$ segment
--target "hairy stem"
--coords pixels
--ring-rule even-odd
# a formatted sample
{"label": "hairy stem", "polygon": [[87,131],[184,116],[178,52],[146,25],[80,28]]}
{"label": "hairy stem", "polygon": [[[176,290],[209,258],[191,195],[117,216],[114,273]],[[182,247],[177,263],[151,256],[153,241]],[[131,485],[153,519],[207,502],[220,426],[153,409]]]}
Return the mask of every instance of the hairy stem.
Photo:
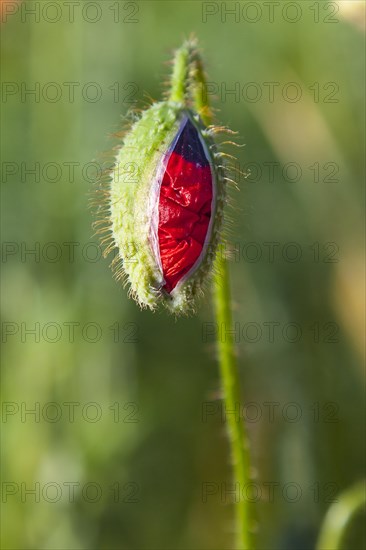
{"label": "hairy stem", "polygon": [[207,100],[207,88],[202,61],[198,52],[196,39],[192,38],[184,43],[182,47],[176,50],[173,63],[173,69],[170,84],[170,100],[187,104],[188,106],[192,104],[200,116],[203,122],[207,125],[211,124],[212,115]]}
{"label": "hairy stem", "polygon": [[[240,381],[234,347],[233,335],[231,330],[232,326],[231,301],[230,284],[228,267],[223,248],[218,251],[216,262],[216,269],[214,283],[214,299],[216,316],[218,327],[223,327],[223,331],[218,330],[219,335],[222,331],[225,335],[225,339],[219,337],[218,344],[220,371],[224,395],[225,407],[227,413],[228,428],[233,464],[233,475],[236,488],[241,496],[243,488],[250,482],[250,464],[249,447],[244,424],[240,418],[232,411],[237,411],[240,403]],[[254,545],[251,530],[253,526],[252,511],[253,504],[241,497],[240,501],[236,505],[236,516],[237,548],[244,550],[254,549]]]}
{"label": "hairy stem", "polygon": [[366,486],[364,481],[357,483],[349,489],[345,491],[338,497],[338,501],[333,503],[327,511],[320,533],[316,548],[316,550],[340,550],[344,542],[345,534],[350,522],[354,516],[366,503]]}
{"label": "hairy stem", "polygon": [[190,48],[189,43],[185,43],[182,47],[176,50],[173,63],[173,69],[170,82],[170,95],[169,99],[172,101],[184,103],[186,98],[188,79],[189,68]]}
{"label": "hairy stem", "polygon": [[[237,411],[240,401],[240,382],[232,332],[231,295],[228,265],[221,245],[216,258],[214,285],[214,302],[216,319],[219,327],[223,327],[226,335],[225,340],[218,338],[218,352],[224,403],[227,411]],[[176,52],[172,77],[172,88],[170,99],[192,105],[206,125],[210,125],[212,121],[212,115],[208,102],[208,94],[203,65],[197,49],[197,42],[193,39],[188,41]],[[228,416],[228,432],[233,464],[233,476],[236,490],[241,496],[243,488],[250,482],[250,467],[249,446],[244,424],[241,419],[236,417],[235,413],[231,412]],[[253,526],[252,509],[253,505],[247,500],[242,498],[235,505],[237,544],[237,548],[241,550],[253,550],[254,544],[251,530]]]}

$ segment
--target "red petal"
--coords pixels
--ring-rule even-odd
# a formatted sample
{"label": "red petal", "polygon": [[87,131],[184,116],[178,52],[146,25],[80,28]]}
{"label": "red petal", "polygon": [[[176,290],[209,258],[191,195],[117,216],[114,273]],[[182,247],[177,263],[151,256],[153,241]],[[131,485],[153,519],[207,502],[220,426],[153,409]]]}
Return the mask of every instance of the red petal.
{"label": "red petal", "polygon": [[200,257],[206,238],[210,223],[213,193],[213,179],[209,162],[197,130],[188,117],[179,131],[179,136],[168,159],[162,180],[159,201],[158,239],[162,266],[165,282],[164,289],[170,293],[184,276],[190,271]]}

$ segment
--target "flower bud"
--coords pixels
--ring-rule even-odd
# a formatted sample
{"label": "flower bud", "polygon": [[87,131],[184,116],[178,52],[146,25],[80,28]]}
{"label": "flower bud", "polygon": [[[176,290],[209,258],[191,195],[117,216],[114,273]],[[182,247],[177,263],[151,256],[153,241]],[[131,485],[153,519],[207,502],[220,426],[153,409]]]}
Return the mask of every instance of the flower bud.
{"label": "flower bud", "polygon": [[193,311],[211,272],[222,229],[225,198],[225,172],[213,138],[216,128],[204,124],[203,119],[207,119],[207,106],[196,100],[200,95],[197,74],[201,69],[193,43],[188,42],[176,52],[173,70],[171,94],[167,100],[153,104],[143,112],[127,133],[119,149],[110,175],[107,193],[107,207],[108,227],[112,241],[107,251],[117,248],[117,277],[123,277],[130,286],[131,294],[141,306],[153,309],[161,304],[178,314]]}

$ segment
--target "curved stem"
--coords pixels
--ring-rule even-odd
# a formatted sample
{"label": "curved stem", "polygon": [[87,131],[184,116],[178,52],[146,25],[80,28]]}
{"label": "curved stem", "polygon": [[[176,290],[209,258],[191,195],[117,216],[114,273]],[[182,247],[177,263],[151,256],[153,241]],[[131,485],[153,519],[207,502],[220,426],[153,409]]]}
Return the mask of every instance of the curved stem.
{"label": "curved stem", "polygon": [[[239,502],[235,503],[237,543],[237,548],[243,550],[252,550],[254,546],[251,529],[253,528],[252,510],[253,504],[242,497],[243,491],[250,481],[250,466],[249,447],[244,424],[236,412],[240,406],[240,384],[232,331],[231,299],[229,273],[222,244],[218,251],[215,263],[214,294],[215,313],[218,326],[224,329],[225,339],[218,337],[218,352],[220,368],[221,381],[228,420],[228,432],[233,464],[233,475],[235,486],[235,492],[240,495]],[[211,124],[212,114],[208,104],[208,92],[202,62],[198,53],[196,41],[192,38],[176,51],[171,82],[172,88],[170,100],[192,104],[206,126]],[[218,336],[222,331],[218,330]]]}
{"label": "curved stem", "polygon": [[208,102],[208,91],[202,61],[196,49],[195,49],[192,56],[191,64],[190,77],[192,82],[190,91],[192,96],[192,100],[198,113],[199,113],[200,117],[206,126],[210,125],[212,122],[212,114]]}
{"label": "curved stem", "polygon": [[176,50],[173,63],[173,69],[170,83],[171,87],[170,96],[170,101],[180,102],[184,103],[186,96],[188,80],[189,66],[190,50],[189,43],[185,43],[182,47]]}
{"label": "curved stem", "polygon": [[218,347],[221,378],[224,392],[225,408],[227,414],[228,428],[233,464],[234,482],[240,496],[240,500],[236,505],[237,549],[249,550],[254,548],[253,539],[251,532],[253,526],[252,511],[253,504],[242,498],[243,489],[250,481],[250,461],[248,440],[245,431],[239,412],[240,408],[240,383],[234,347],[234,342],[232,330],[232,323],[230,285],[228,267],[222,246],[217,256],[214,284],[214,297],[216,316],[219,329],[218,334],[225,334],[224,338],[218,338]]}
{"label": "curved stem", "polygon": [[180,48],[176,50],[173,63],[173,69],[170,82],[171,88],[169,100],[188,104],[192,103],[205,125],[210,125],[212,116],[208,103],[206,79],[204,74],[203,65],[197,49],[197,42],[195,38],[191,38],[184,43]]}
{"label": "curved stem", "polygon": [[331,505],[326,514],[317,543],[316,550],[341,550],[345,534],[350,522],[358,510],[365,506],[366,500],[366,486],[364,480],[356,484],[341,494],[336,502]]}

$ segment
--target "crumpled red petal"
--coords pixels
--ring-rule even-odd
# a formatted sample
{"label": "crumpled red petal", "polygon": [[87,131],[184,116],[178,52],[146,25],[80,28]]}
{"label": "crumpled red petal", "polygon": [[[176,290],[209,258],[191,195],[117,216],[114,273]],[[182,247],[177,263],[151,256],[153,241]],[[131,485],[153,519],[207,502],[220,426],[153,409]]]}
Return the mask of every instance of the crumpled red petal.
{"label": "crumpled red petal", "polygon": [[179,130],[180,134],[168,159],[162,180],[159,199],[158,239],[163,274],[165,281],[164,289],[169,293],[174,289],[179,282],[192,268],[200,257],[206,238],[209,227],[211,216],[213,192],[213,178],[211,168],[197,130],[188,117],[186,122]]}

